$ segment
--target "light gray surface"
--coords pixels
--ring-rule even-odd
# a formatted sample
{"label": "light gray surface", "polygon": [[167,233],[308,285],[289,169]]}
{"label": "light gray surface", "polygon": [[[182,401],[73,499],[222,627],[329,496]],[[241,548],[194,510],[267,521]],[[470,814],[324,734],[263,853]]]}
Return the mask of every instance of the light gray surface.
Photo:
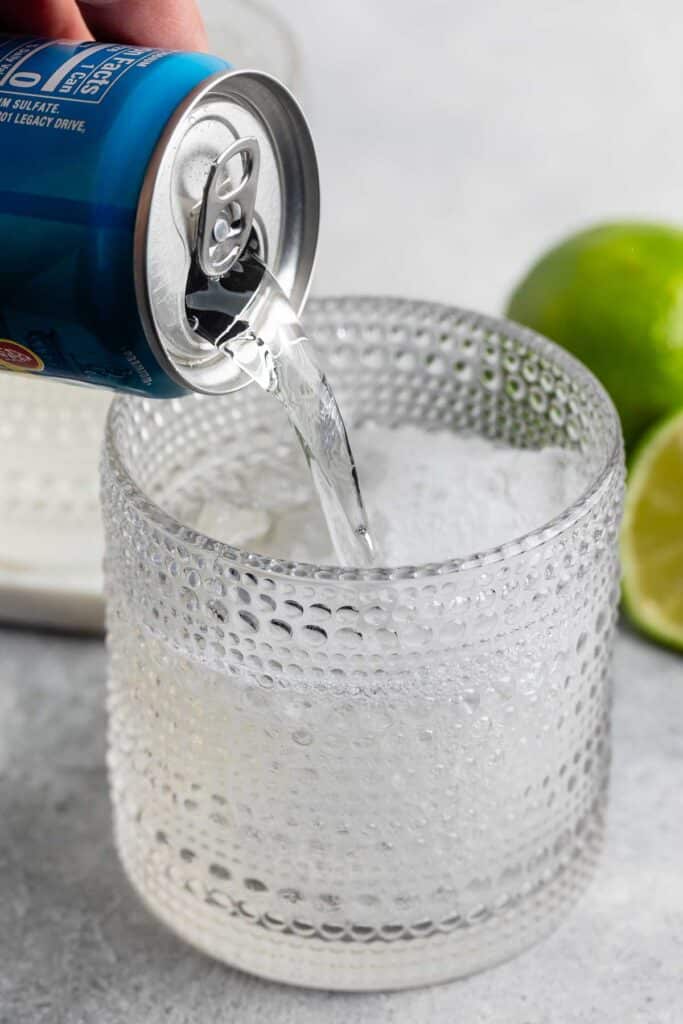
{"label": "light gray surface", "polygon": [[[591,889],[566,925],[542,945],[492,972],[449,986],[401,995],[329,996],[281,988],[246,977],[198,956],[158,926],[137,901],[122,876],[111,843],[104,768],[103,707],[104,656],[100,642],[0,631],[0,1024],[262,1024],[673,1024],[683,1017],[683,660],[622,634],[617,650],[614,778],[607,851]],[[428,0],[416,5],[403,0],[289,0],[280,5],[300,42],[303,96],[320,152],[324,205],[317,292],[381,291],[453,302],[496,312],[520,271],[550,240],[580,224],[611,216],[680,217],[683,138],[678,129],[683,72],[680,56],[681,7],[672,0],[645,3],[584,0],[559,5],[540,0]],[[205,0],[216,11],[225,0]]]}
{"label": "light gray surface", "polygon": [[104,763],[104,651],[100,642],[0,630],[0,1023],[7,1024],[204,1024],[428,1024],[604,1024],[679,1024],[683,1010],[683,819],[680,812],[683,787],[683,661],[623,633],[619,637],[616,662],[615,749],[607,847],[595,881],[565,925],[543,944],[493,971],[451,985],[405,993],[363,996],[311,993],[261,982],[199,956],[159,926],[138,902],[124,878],[112,845]]}

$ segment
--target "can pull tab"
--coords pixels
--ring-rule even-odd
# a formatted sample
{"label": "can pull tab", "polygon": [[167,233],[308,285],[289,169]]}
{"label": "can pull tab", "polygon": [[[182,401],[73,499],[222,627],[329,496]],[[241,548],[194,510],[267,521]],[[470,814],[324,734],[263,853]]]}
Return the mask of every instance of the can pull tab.
{"label": "can pull tab", "polygon": [[[197,257],[202,272],[209,278],[221,277],[231,269],[245,249],[250,237],[254,215],[260,165],[260,149],[256,138],[246,137],[238,139],[219,156],[211,168],[205,187],[198,229]],[[236,181],[235,167],[241,177]]]}

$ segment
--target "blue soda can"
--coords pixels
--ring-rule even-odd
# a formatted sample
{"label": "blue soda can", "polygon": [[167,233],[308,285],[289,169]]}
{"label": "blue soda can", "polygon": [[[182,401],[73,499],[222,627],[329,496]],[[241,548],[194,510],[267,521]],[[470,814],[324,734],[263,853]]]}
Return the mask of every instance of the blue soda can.
{"label": "blue soda can", "polygon": [[265,73],[235,70],[219,57],[99,43],[60,42],[0,36],[0,368],[68,379],[156,397],[175,396],[191,390],[222,394],[249,383],[245,372],[221,352],[187,307],[188,290],[202,297],[204,284],[231,280],[226,290],[237,323],[259,289],[258,275],[237,275],[245,252],[253,253],[274,274],[296,311],[303,306],[313,268],[319,217],[319,187],[314,147],[303,115],[286,88]]}

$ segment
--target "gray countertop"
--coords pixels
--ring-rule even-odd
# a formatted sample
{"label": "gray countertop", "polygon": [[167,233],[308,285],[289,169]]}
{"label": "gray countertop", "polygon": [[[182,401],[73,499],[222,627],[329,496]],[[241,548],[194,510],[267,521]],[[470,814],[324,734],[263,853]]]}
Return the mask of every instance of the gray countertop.
{"label": "gray countertop", "polygon": [[[19,631],[0,631],[0,1024],[205,1024],[222,1021],[238,1024],[453,1024],[678,1024],[683,1013],[683,661],[622,631],[616,645],[613,783],[606,850],[594,882],[567,922],[543,944],[495,970],[452,985],[401,994],[350,996],[309,993],[261,982],[199,956],[168,933],[142,908],[124,878],[112,845],[104,763],[104,650],[101,641]],[[651,0],[647,5],[589,0],[554,5],[541,0],[425,1],[416,6],[405,0],[288,0],[280,6],[298,43],[300,71],[298,83],[319,148],[324,200],[317,292],[382,292],[447,301],[495,312],[524,266],[552,239],[586,222],[625,215],[680,218],[683,138],[677,128],[683,91],[678,2]],[[225,37],[239,6],[204,0],[215,21],[223,11]]]}
{"label": "gray countertop", "polygon": [[679,1024],[683,1005],[683,815],[683,664],[677,656],[661,651],[622,631],[616,644],[613,777],[606,849],[593,883],[565,924],[542,944],[492,971],[449,985],[403,993],[360,996],[307,992],[263,982],[204,958],[171,935],[143,909],[124,877],[112,843],[105,768],[104,649],[100,641],[8,630],[0,632],[0,1020],[4,1024],[208,1024],[213,1021],[246,1024],[452,1024],[455,1020],[478,1024]]}

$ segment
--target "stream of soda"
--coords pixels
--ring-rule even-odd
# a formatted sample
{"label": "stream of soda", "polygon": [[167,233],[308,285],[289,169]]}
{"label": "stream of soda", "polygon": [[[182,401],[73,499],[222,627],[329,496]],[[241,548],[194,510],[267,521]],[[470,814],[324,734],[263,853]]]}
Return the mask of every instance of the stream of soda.
{"label": "stream of soda", "polygon": [[[205,323],[214,333],[212,340],[227,358],[233,359],[254,382],[281,402],[304,453],[339,564],[355,567],[367,567],[374,564],[376,553],[361,492],[356,466],[342,414],[326,375],[316,362],[311,345],[289,301],[266,267],[261,269],[266,273],[269,293],[266,316],[256,322],[244,324],[244,329],[225,338],[217,334],[215,318],[207,317]],[[215,304],[225,300],[218,287],[212,288]],[[214,304],[205,294],[202,304],[205,308]]]}
{"label": "stream of soda", "polygon": [[[337,557],[343,566],[367,567],[373,563],[374,550],[354,459],[343,418],[329,382],[313,357],[308,341],[302,333],[299,338],[285,341],[274,359],[270,348],[259,339],[244,340],[232,347],[232,355],[252,378],[281,402],[304,453]],[[267,372],[262,372],[266,362]]]}

